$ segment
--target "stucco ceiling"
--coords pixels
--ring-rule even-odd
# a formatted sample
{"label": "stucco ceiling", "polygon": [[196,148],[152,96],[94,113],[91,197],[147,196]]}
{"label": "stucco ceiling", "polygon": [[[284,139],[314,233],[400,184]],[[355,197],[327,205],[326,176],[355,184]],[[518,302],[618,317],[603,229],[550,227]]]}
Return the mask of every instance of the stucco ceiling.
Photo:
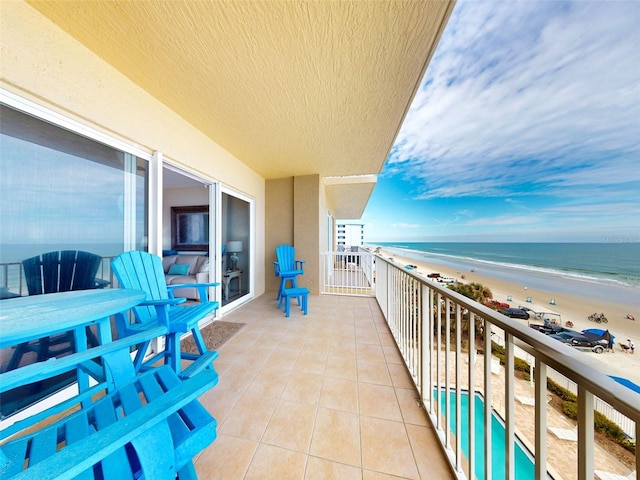
{"label": "stucco ceiling", "polygon": [[101,1],[45,1],[28,0],[29,4],[266,179],[318,173],[321,177],[375,174],[381,170],[453,6],[453,0],[412,1]]}

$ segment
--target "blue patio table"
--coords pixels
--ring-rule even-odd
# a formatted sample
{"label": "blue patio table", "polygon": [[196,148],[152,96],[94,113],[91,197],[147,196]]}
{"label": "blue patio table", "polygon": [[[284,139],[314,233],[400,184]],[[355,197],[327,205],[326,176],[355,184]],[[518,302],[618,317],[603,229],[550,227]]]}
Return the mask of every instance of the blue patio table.
{"label": "blue patio table", "polygon": [[[2,301],[0,308],[0,347],[7,347],[62,332],[74,331],[77,352],[1,373],[0,378],[0,392],[30,384],[35,380],[74,370],[87,382],[84,390],[79,386],[80,393],[45,410],[9,425],[0,434],[0,478],[30,479],[125,478],[176,479],[193,480],[197,478],[192,458],[216,438],[216,421],[196,399],[218,382],[218,376],[213,368],[198,371],[191,377],[182,379],[166,364],[137,376],[129,351],[130,346],[168,333],[168,326],[154,325],[136,334],[112,341],[110,316],[122,314],[146,299],[143,291],[124,289],[110,289],[55,293]],[[86,326],[97,325],[99,345],[87,349]],[[98,381],[98,385],[88,388],[88,374]],[[98,369],[94,360],[100,360]]]}
{"label": "blue patio table", "polygon": [[[86,326],[97,325],[97,336],[99,344],[102,345],[112,341],[110,316],[124,312],[145,300],[146,294],[140,290],[122,289],[106,289],[102,290],[82,290],[22,297],[0,301],[0,348],[5,348],[40,339],[64,332],[73,331],[77,352],[87,350]],[[81,392],[88,389],[89,383],[87,372],[78,371],[78,385]]]}

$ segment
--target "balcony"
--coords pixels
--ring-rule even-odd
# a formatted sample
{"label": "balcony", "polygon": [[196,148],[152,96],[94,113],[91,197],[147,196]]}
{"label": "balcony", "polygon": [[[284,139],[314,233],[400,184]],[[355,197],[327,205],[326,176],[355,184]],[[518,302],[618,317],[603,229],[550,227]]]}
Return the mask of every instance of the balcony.
{"label": "balcony", "polygon": [[309,315],[305,317],[294,305],[290,318],[286,318],[273,298],[264,296],[224,317],[224,321],[245,323],[245,327],[220,349],[220,356],[215,364],[220,376],[219,384],[200,399],[218,420],[218,438],[195,462],[199,478],[223,478],[227,480],[250,478],[311,479],[389,478],[454,478],[444,453],[438,446],[437,434],[417,400],[417,393],[375,299],[371,298],[323,295],[311,297]]}
{"label": "balcony", "polygon": [[[530,329],[522,327],[491,311],[377,256],[375,272],[376,298],[361,296],[352,281],[345,295],[312,296],[307,318],[297,311],[287,320],[273,298],[263,296],[225,317],[225,321],[245,323],[244,328],[221,348],[216,367],[221,375],[220,384],[201,399],[219,421],[219,438],[197,458],[196,468],[201,478],[381,478],[470,478],[469,471],[475,471],[478,478],[520,478],[520,452],[529,460],[530,478],[581,479],[603,478],[603,471],[626,477],[639,465],[637,455],[625,464],[594,438],[594,410],[602,411],[621,426],[630,439],[637,438],[640,409],[637,394],[580,362],[580,354]],[[578,421],[571,420],[552,406],[559,401],[545,386],[549,378],[577,393]],[[470,437],[457,425],[481,423],[492,433],[492,412],[504,430],[481,436],[467,446]],[[459,399],[469,391],[477,392],[492,409],[462,408]],[[516,358],[525,358],[534,368],[530,379],[515,373]],[[504,365],[490,355],[492,341],[504,348]],[[355,270],[369,267],[364,255]],[[572,439],[560,435],[563,431],[576,437]],[[497,445],[503,440],[503,457]],[[371,276],[361,275],[367,285]]]}
{"label": "balcony", "polygon": [[[266,294],[225,315],[222,321],[244,324],[241,330],[222,346],[216,366],[221,382],[200,399],[218,421],[218,438],[194,460],[200,478],[244,479],[249,478],[361,478],[470,478],[473,470],[478,478],[521,478],[517,472],[519,450],[529,459],[533,473],[528,478],[564,480],[601,478],[599,470],[626,477],[638,469],[639,455],[622,462],[596,439],[593,423],[596,410],[615,421],[630,439],[637,439],[640,414],[638,395],[581,362],[581,354],[381,257],[362,251],[350,253],[346,264],[340,253],[322,256],[322,264],[330,266],[331,293],[311,297],[308,317],[293,305],[290,319],[285,317],[274,298]],[[557,398],[545,388],[549,378],[577,394],[578,420],[571,420],[554,408]],[[477,392],[490,409],[464,408],[461,399],[468,391]],[[462,427],[467,422],[484,425],[485,434],[472,441]],[[529,378],[515,372],[519,357],[535,368]],[[491,354],[493,343],[504,348],[504,364]],[[503,439],[503,457],[495,446]],[[497,434],[494,417],[504,429]],[[575,438],[558,436],[562,430]]]}
{"label": "balcony", "polygon": [[[634,443],[637,438],[640,418],[640,398],[637,393],[587,365],[579,352],[423,277],[378,256],[376,260],[376,298],[387,322],[455,471],[462,479],[477,476],[481,478],[544,478],[566,479],[619,478],[606,475],[612,473],[627,478],[635,477],[640,461],[639,453],[627,454],[623,463],[610,454],[611,445],[595,434],[594,420],[606,417],[619,427],[626,439]],[[576,401],[567,405],[546,389],[551,380]],[[469,392],[475,392],[489,408],[485,409],[470,401],[468,409],[460,401]],[[485,431],[474,438],[463,425],[467,422]],[[557,408],[561,403],[563,408],[572,407],[576,420],[571,420]],[[527,457],[531,465],[521,470],[525,462],[518,457]],[[495,349],[502,361],[492,355]],[[516,371],[527,370],[527,375]]]}

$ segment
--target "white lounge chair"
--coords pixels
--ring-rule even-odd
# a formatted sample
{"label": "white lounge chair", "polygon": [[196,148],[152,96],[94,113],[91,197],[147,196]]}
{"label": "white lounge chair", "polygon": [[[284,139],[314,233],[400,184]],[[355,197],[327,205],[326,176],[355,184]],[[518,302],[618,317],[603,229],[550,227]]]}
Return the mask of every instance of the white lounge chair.
{"label": "white lounge chair", "polygon": [[[526,396],[522,396],[516,395],[515,397],[517,401],[524,405],[533,406],[535,406],[535,399],[534,397]],[[546,403],[550,402],[552,398],[552,396],[548,394],[546,397]]]}
{"label": "white lounge chair", "polygon": [[499,375],[501,372],[501,368],[500,361],[498,358],[492,357],[491,360],[491,373],[494,374]]}
{"label": "white lounge chair", "polygon": [[568,441],[577,441],[577,426],[572,429],[568,429],[556,427],[548,427],[550,431],[560,439]]}
{"label": "white lounge chair", "polygon": [[534,397],[522,396],[517,396],[515,397],[517,401],[524,405],[535,406],[535,399]]}
{"label": "white lounge chair", "polygon": [[619,474],[598,470],[594,470],[594,474],[595,478],[602,480],[636,480],[636,470],[632,471],[629,475],[625,476]]}

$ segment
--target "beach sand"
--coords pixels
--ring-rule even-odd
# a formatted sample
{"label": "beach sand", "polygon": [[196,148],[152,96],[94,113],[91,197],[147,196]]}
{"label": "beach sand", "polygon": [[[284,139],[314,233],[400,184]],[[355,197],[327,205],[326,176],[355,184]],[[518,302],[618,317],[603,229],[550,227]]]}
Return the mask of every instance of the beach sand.
{"label": "beach sand", "polygon": [[[463,272],[440,265],[434,265],[411,258],[401,256],[383,249],[380,254],[386,258],[393,258],[397,266],[414,265],[418,267],[415,272],[426,277],[429,273],[437,272],[446,277],[451,277],[462,283],[476,282],[489,287],[495,300],[507,303],[512,307],[526,307],[536,312],[545,312],[559,314],[563,325],[569,320],[573,323],[573,329],[579,331],[590,328],[608,329],[615,337],[614,353],[606,352],[599,354],[592,352],[584,352],[584,362],[608,375],[624,377],[640,385],[640,322],[640,303],[635,305],[615,303],[597,299],[529,288],[525,285],[519,285],[483,275],[481,270]],[[636,346],[636,353],[632,355],[624,352],[620,347],[620,343],[626,344],[629,337]],[[597,323],[587,318],[595,312],[604,313],[609,323]],[[635,317],[635,321],[625,318],[630,313]],[[542,323],[532,318],[529,323]],[[555,305],[549,304],[553,298]],[[532,302],[526,301],[529,296]],[[514,319],[519,322],[526,321]]]}

